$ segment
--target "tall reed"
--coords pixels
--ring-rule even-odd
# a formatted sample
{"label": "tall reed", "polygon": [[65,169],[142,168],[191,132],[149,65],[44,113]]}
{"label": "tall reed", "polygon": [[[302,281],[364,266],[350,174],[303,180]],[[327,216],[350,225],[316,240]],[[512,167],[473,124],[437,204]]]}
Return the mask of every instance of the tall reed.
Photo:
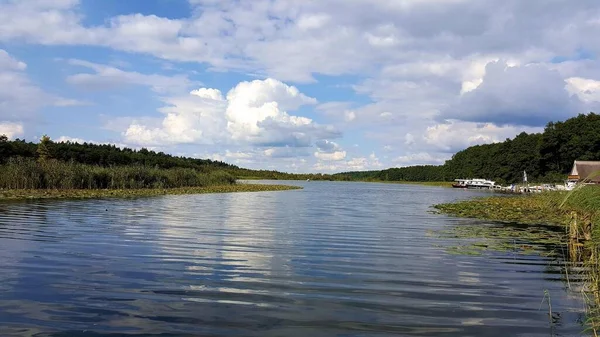
{"label": "tall reed", "polygon": [[235,178],[226,172],[215,171],[210,173],[201,173],[194,169],[186,168],[158,169],[158,168],[138,165],[132,166],[125,166],[105,167],[53,160],[36,161],[29,158],[10,158],[6,164],[0,166],[0,188],[5,189],[125,189],[197,187],[235,184]]}

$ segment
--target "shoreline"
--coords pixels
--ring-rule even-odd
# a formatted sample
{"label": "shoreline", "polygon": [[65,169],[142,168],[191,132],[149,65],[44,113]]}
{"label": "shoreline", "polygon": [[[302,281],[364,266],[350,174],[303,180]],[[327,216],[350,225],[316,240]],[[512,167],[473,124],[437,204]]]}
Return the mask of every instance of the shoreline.
{"label": "shoreline", "polygon": [[[320,181],[329,182],[341,182],[374,183],[395,184],[418,185],[436,187],[452,188],[453,182],[439,181],[426,181],[422,182],[418,181],[396,181],[374,180],[329,180],[326,179],[322,180],[311,180],[311,182],[322,182]],[[279,181],[277,180],[286,181],[297,181],[301,182],[306,180],[304,179],[276,179],[249,177],[241,177],[237,180],[244,180],[253,181],[264,180]]]}
{"label": "shoreline", "polygon": [[160,188],[134,189],[66,189],[62,190],[54,189],[20,189],[0,190],[0,201],[40,200],[41,199],[88,199],[148,197],[166,195],[203,194],[214,193],[231,193],[252,192],[275,191],[296,190],[302,188],[297,186],[281,185],[255,184],[235,184],[231,185],[220,185],[200,187]]}
{"label": "shoreline", "polygon": [[569,192],[563,191],[555,191],[532,194],[505,195],[501,196],[494,195],[449,203],[433,205],[437,212],[451,216],[528,224],[555,225],[569,225],[572,221],[575,212],[579,219],[585,219],[592,222],[596,226],[600,226],[600,186],[586,186]]}

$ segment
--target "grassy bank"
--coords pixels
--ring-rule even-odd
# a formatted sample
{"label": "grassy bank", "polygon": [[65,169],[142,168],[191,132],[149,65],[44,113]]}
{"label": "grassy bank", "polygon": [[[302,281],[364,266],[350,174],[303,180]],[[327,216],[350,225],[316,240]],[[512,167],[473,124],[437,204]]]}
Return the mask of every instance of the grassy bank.
{"label": "grassy bank", "polygon": [[133,189],[64,189],[60,190],[56,189],[34,189],[0,190],[0,201],[5,200],[49,199],[78,199],[111,198],[144,197],[166,195],[191,194],[220,193],[245,192],[278,191],[300,189],[300,187],[293,186],[279,185],[245,184],[236,184],[232,185],[219,185],[204,187],[157,188]]}
{"label": "grassy bank", "polygon": [[173,194],[187,194],[266,191],[288,190],[298,188],[292,186],[249,184],[236,184],[236,178],[224,171],[214,171],[205,173],[192,168],[177,168],[163,169],[141,165],[121,166],[111,166],[107,167],[55,160],[34,160],[30,158],[10,158],[6,163],[0,166],[0,200],[44,199],[53,198],[76,198],[131,197]]}
{"label": "grassy bank", "polygon": [[[570,224],[576,212],[580,219],[597,224],[596,227],[600,227],[600,186],[589,185],[571,192],[549,192],[529,195],[507,196],[494,196],[462,201],[454,203],[435,205],[436,209],[443,213],[455,216],[521,223],[526,224],[541,224],[564,225]],[[600,239],[600,230],[597,236]]]}

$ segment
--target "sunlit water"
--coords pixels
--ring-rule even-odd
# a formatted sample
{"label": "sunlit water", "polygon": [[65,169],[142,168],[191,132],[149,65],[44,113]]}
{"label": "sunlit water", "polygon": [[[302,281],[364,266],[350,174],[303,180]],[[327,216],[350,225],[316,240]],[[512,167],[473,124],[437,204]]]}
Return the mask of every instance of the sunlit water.
{"label": "sunlit water", "polygon": [[[331,182],[291,182],[305,187],[299,191],[169,196],[151,198],[80,201],[40,201],[21,203],[0,203],[0,336],[415,336],[569,336],[581,334],[581,294],[568,290],[564,275],[551,266],[562,262],[536,255],[523,256],[508,252],[486,252],[479,257],[448,254],[449,240],[427,234],[431,231],[474,222],[431,213],[430,205],[483,194],[479,192],[405,185]],[[553,311],[561,314],[554,324],[549,323],[547,303],[541,304],[545,289],[550,294]]]}

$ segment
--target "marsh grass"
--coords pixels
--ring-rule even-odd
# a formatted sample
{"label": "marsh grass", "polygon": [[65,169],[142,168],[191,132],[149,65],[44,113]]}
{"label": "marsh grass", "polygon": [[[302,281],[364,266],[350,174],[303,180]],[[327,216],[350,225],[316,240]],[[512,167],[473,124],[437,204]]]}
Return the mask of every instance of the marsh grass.
{"label": "marsh grass", "polygon": [[9,189],[13,190],[26,189],[55,189],[62,190],[85,189],[126,189],[200,187],[235,184],[235,178],[226,172],[218,171],[203,173],[191,168],[181,168],[161,169],[142,165],[106,167],[54,160],[35,161],[29,158],[10,158],[6,164],[0,166],[0,189]]}

